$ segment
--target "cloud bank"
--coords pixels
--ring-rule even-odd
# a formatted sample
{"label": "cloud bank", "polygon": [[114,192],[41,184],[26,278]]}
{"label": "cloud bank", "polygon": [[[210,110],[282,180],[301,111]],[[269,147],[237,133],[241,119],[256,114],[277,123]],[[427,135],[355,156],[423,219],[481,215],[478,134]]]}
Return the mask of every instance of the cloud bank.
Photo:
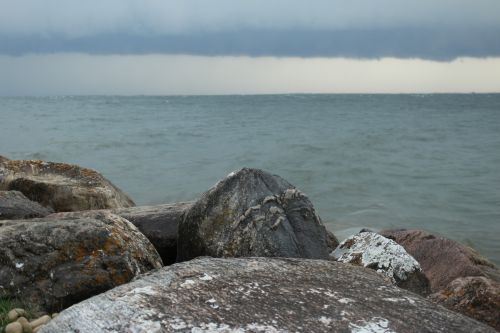
{"label": "cloud bank", "polygon": [[10,56],[0,56],[0,95],[164,95],[187,94],[251,94],[274,93],[365,93],[498,92],[500,85],[500,58],[479,59],[475,58],[463,58],[450,62],[439,62],[426,60],[385,58],[378,60],[360,60],[340,58],[328,58],[222,57],[159,55],[124,55],[50,54],[14,57]]}
{"label": "cloud bank", "polygon": [[438,1],[374,0],[311,0],[307,1],[287,0],[249,0],[245,1],[223,0],[78,0],[0,0],[0,53],[14,55],[33,53],[77,52],[96,54],[145,54],[156,53],[210,55],[289,56],[313,57],[322,56],[337,56],[366,58],[391,57],[421,58],[447,60],[463,56],[483,57],[500,55],[500,2],[496,0],[442,0]]}

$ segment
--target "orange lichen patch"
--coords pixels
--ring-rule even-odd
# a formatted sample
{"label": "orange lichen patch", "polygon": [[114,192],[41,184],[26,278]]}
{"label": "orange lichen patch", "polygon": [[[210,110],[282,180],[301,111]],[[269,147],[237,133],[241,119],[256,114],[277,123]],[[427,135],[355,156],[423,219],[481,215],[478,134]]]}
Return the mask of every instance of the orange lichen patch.
{"label": "orange lichen patch", "polygon": [[94,170],[86,168],[82,168],[80,172],[82,176],[86,178],[99,179],[101,178],[101,175]]}

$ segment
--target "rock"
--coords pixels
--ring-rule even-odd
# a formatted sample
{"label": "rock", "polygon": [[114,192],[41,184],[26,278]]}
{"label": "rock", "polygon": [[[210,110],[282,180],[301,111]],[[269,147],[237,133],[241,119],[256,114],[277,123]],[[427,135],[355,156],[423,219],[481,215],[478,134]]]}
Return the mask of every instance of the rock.
{"label": "rock", "polygon": [[9,322],[12,322],[18,319],[19,317],[24,316],[26,315],[26,311],[23,309],[19,308],[15,308],[15,309],[10,310],[7,315],[7,318]]}
{"label": "rock", "polygon": [[452,281],[445,289],[431,295],[429,299],[449,309],[466,315],[491,326],[500,332],[500,284],[490,279],[480,276],[473,277],[461,277]]}
{"label": "rock", "polygon": [[[152,206],[141,206],[109,210],[104,210],[120,216],[133,223],[148,239],[154,246],[161,257],[164,264],[169,265],[175,263],[177,251],[177,235],[178,225],[183,218],[185,213],[193,204],[193,202],[179,202],[181,203],[164,204]],[[88,212],[85,211],[81,212],[74,212],[58,213],[50,215],[49,217],[58,218],[78,217]]]}
{"label": "rock", "polygon": [[261,332],[335,332],[495,332],[491,328],[476,321],[438,306],[417,295],[392,285],[372,270],[325,260],[278,258],[201,258],[166,267],[144,275],[132,282],[118,287],[68,308],[40,330],[44,333],[81,332]]}
{"label": "rock", "polygon": [[9,219],[26,219],[38,217],[43,217],[53,213],[53,210],[42,206],[38,203],[30,200],[24,196],[21,192],[15,191],[0,191],[0,220]]}
{"label": "rock", "polygon": [[427,295],[430,293],[429,282],[421,270],[419,263],[400,246],[395,242],[376,233],[367,231],[363,231],[356,235],[350,237],[343,241],[331,254],[332,258],[340,262],[354,264],[373,269],[387,277],[395,284],[402,288],[409,290],[422,295]]}
{"label": "rock", "polygon": [[165,265],[173,264],[175,262],[177,253],[177,238],[178,226],[184,217],[187,210],[192,207],[193,202],[180,202],[182,203],[165,204],[153,206],[133,207],[113,210],[112,212],[130,221],[146,236],[155,247],[162,259]]}
{"label": "rock", "polygon": [[36,160],[13,160],[0,163],[0,190],[16,190],[22,192],[26,197],[58,212],[65,211],[76,211],[85,210],[129,207],[135,205],[130,198],[101,175],[95,171],[74,165]]}
{"label": "rock", "polygon": [[21,324],[23,333],[32,333],[32,328],[28,320],[24,317],[21,317],[17,319],[17,323],[18,322]]}
{"label": "rock", "polygon": [[23,333],[23,328],[21,324],[22,323],[17,322],[13,322],[9,324],[5,327],[5,333]]}
{"label": "rock", "polygon": [[499,281],[499,271],[492,263],[479,255],[476,251],[457,242],[444,238],[435,236],[425,231],[419,230],[409,230],[401,229],[399,230],[387,230],[380,232],[380,234],[395,241],[404,247],[406,251],[418,261],[421,267],[423,272],[429,280],[432,292],[436,292],[445,288],[452,281],[459,277],[478,276],[485,276],[491,278],[496,281]]}
{"label": "rock", "polygon": [[9,159],[1,155],[0,156],[0,163],[4,163],[3,162],[9,161]]}
{"label": "rock", "polygon": [[339,242],[337,238],[332,232],[327,229],[326,231],[327,235],[327,245],[329,252],[335,250],[339,243]]}
{"label": "rock", "polygon": [[236,173],[232,173],[208,191],[188,210],[184,219],[179,225],[177,261],[184,261],[199,256],[232,257],[258,256],[273,257],[297,257],[327,259],[329,253],[328,244],[331,243],[325,228],[308,198],[293,186],[279,176],[272,175],[261,170],[244,168]]}
{"label": "rock", "polygon": [[44,325],[51,321],[52,318],[48,315],[45,315],[37,319],[30,322],[30,325],[33,329],[39,326]]}
{"label": "rock", "polygon": [[139,274],[162,266],[161,259],[152,245],[133,224],[114,214],[103,212],[90,212],[78,218],[50,218],[0,221],[0,291],[5,297],[20,298],[30,303],[39,305],[42,310],[53,312],[119,285],[127,282]]}

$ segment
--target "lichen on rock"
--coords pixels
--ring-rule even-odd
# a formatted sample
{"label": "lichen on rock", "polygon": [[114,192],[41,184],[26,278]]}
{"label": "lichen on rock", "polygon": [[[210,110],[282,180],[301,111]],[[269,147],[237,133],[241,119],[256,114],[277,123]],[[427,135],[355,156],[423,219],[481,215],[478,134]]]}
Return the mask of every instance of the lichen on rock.
{"label": "lichen on rock", "polygon": [[129,281],[140,274],[162,266],[161,259],[152,245],[130,222],[116,215],[103,212],[89,212],[79,217],[34,219],[28,220],[12,220],[0,221],[0,296],[24,299],[46,311],[57,311],[92,296]]}
{"label": "lichen on rock", "polygon": [[306,196],[292,185],[280,177],[260,170],[245,168],[229,175],[204,194],[187,212],[184,219],[179,226],[178,252],[177,257],[178,261],[188,260],[198,256],[233,257],[253,256],[282,257],[328,258],[329,246],[336,242],[335,237],[327,232],[325,227],[316,213],[312,204]]}
{"label": "lichen on rock", "polygon": [[494,332],[494,330],[471,319],[444,309],[431,303],[417,295],[393,286],[372,270],[327,260],[276,258],[200,258],[170,266],[145,274],[133,281],[70,307],[41,329],[42,333],[93,332],[298,332],[454,332]]}
{"label": "lichen on rock", "polygon": [[406,252],[404,248],[393,241],[373,232],[361,232],[346,239],[331,253],[331,257],[335,260],[341,262],[354,264],[373,269],[387,277],[395,284],[403,288],[411,290],[420,294],[426,295],[430,292],[428,280],[421,271],[419,263],[410,255]]}
{"label": "lichen on rock", "polygon": [[37,202],[46,207],[50,207],[58,212],[113,208],[129,207],[135,205],[129,197],[100,174],[92,169],[84,168],[75,165],[37,160],[9,160],[0,163],[0,190],[15,190],[21,192],[31,200]]}

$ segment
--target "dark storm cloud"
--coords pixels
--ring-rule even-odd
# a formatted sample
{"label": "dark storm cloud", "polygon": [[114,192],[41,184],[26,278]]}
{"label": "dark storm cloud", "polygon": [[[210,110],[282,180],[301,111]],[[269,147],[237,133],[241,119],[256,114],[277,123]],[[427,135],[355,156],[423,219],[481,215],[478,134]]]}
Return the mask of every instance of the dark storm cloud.
{"label": "dark storm cloud", "polygon": [[12,55],[31,53],[82,52],[93,54],[136,54],[159,53],[207,55],[294,56],[336,56],[365,58],[392,57],[417,57],[429,59],[446,60],[462,56],[484,57],[500,55],[500,2],[496,0],[465,1],[461,0],[422,1],[384,0],[317,0],[313,1],[269,0],[236,1],[232,0],[162,0],[106,0],[24,1],[0,0],[0,53]]}

